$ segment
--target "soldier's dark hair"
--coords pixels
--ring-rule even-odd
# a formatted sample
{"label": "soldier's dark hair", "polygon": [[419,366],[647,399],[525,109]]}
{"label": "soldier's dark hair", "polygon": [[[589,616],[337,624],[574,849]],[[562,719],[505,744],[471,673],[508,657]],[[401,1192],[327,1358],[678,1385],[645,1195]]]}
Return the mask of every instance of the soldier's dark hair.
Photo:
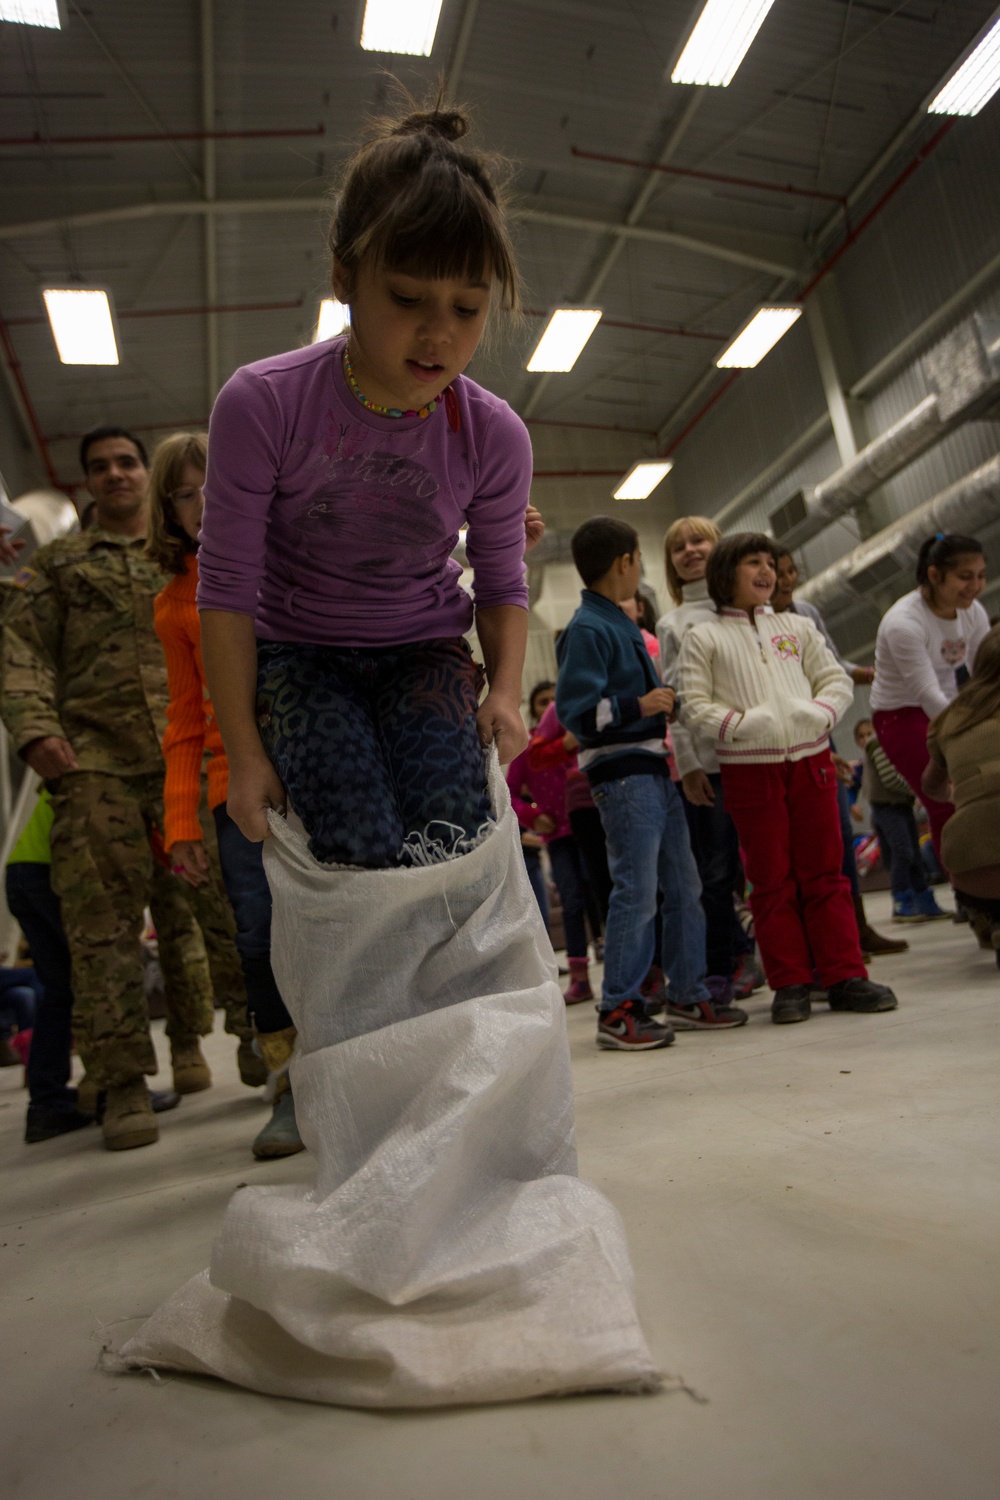
{"label": "soldier's dark hair", "polygon": [[422,277],[476,281],[491,276],[497,285],[499,307],[515,312],[519,306],[519,274],[508,227],[500,179],[510,175],[506,162],[459,143],[469,130],[469,119],[461,109],[446,105],[441,93],[422,110],[406,95],[409,110],[374,122],[370,138],[347,163],[328,233],[329,250],[352,279],[361,263]]}
{"label": "soldier's dark hair", "polygon": [[142,461],[143,467],[148,468],[149,462],[146,448],[140,439],[128,430],[116,425],[100,425],[89,430],[82,438],[79,451],[81,467],[85,475],[88,471],[87,465],[89,449],[96,442],[110,438],[122,438],[131,442],[135,447]]}
{"label": "soldier's dark hair", "polygon": [[633,554],[639,546],[638,532],[628,523],[608,516],[596,516],[583,523],[571,538],[571,549],[574,563],[586,588],[604,576],[619,557]]}
{"label": "soldier's dark hair", "polygon": [[706,582],[709,594],[718,609],[731,605],[735,588],[737,566],[744,558],[756,553],[767,553],[776,564],[781,551],[772,538],[763,533],[739,532],[721,538],[713,547],[708,559],[706,570]]}

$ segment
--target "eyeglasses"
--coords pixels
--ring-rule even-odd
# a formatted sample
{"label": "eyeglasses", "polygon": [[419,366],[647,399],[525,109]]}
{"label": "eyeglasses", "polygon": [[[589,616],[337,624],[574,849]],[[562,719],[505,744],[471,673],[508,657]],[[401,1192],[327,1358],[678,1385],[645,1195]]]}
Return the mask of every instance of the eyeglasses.
{"label": "eyeglasses", "polygon": [[203,501],[204,497],[203,487],[185,487],[170,493],[168,497],[172,503],[181,505],[192,504],[199,500]]}

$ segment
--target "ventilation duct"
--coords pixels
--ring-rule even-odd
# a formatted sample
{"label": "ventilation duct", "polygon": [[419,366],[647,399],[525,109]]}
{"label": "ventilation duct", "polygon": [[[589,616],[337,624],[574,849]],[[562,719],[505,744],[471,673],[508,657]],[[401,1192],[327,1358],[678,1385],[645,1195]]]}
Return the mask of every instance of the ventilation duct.
{"label": "ventilation duct", "polygon": [[818,608],[821,613],[843,611],[854,600],[859,601],[874,590],[913,580],[916,560],[921,544],[929,534],[955,532],[975,536],[980,529],[1000,519],[1000,454],[915,510],[857,547],[798,589],[798,597]]}
{"label": "ventilation duct", "polygon": [[857,454],[853,460],[817,485],[799,490],[769,516],[771,530],[784,546],[797,547],[813,538],[878,487],[940,441],[950,431],[968,421],[988,415],[1000,402],[1000,322],[976,315],[961,324],[927,354],[920,364],[931,394]]}
{"label": "ventilation duct", "polygon": [[[11,565],[0,565],[0,577],[10,577],[27,562],[37,548],[76,529],[78,525],[77,510],[62,491],[47,488],[27,492],[12,502],[6,512],[2,523],[10,527],[12,539],[24,542],[17,562]],[[21,520],[16,525],[13,513]]]}

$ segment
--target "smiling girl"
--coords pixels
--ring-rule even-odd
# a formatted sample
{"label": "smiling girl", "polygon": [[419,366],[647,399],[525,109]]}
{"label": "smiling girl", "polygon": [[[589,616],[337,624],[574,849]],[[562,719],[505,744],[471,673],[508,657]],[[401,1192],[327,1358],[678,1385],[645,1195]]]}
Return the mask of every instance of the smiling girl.
{"label": "smiling girl", "polygon": [[947,708],[974,667],[977,648],[990,629],[988,616],[978,598],[986,583],[986,565],[980,541],[954,533],[928,537],[921,546],[916,565],[917,588],[900,598],[883,617],[876,639],[875,680],[870,699],[875,730],[882,748],[927,809],[935,852],[941,859],[941,832],[954,811],[953,805],[921,791],[921,779],[930,759],[926,736],[930,722]]}
{"label": "smiling girl", "polygon": [[[519,278],[503,212],[485,157],[459,144],[468,127],[462,114],[435,109],[386,124],[349,164],[330,230],[334,292],[351,309],[349,334],[242,368],[222,389],[212,414],[199,592],[206,670],[230,765],[229,813],[251,841],[267,837],[267,810],[293,803],[319,861],[384,869],[451,858],[472,848],[491,818],[482,747],[495,743],[505,764],[528,742],[519,712],[528,602],[523,561],[532,451],[524,425],[504,402],[464,376],[493,308],[516,309]],[[476,606],[463,589],[453,551],[465,526]],[[464,638],[475,619],[489,690],[480,707],[481,673]]]}
{"label": "smiling girl", "polygon": [[[706,918],[708,974],[720,985],[732,987],[737,960],[737,942],[741,951],[745,941],[735,915],[733,893],[743,882],[738,840],[733,822],[725,810],[719,763],[712,738],[693,733],[682,721],[670,726],[674,757],[681,782],[692,849],[702,883],[702,902]],[[711,519],[688,515],[673,522],[664,536],[664,554],[668,587],[675,606],[657,621],[661,677],[664,685],[680,692],[678,663],[682,642],[688,630],[697,623],[715,618],[715,607],[707,590],[706,571],[710,554],[723,533]]]}
{"label": "smiling girl", "polygon": [[752,892],[751,903],[763,964],[774,995],[772,1020],[781,1024],[809,1019],[815,972],[833,1009],[870,1012],[894,1009],[898,1001],[890,989],[867,980],[847,880],[841,872],[843,849],[828,734],[854,698],[850,681],[811,622],[797,615],[775,614],[769,602],[776,583],[776,546],[765,534],[738,533],[714,543],[705,576],[717,617],[692,626],[684,635],[679,663],[683,718],[692,733],[712,738],[720,765],[725,805],[737,829]]}

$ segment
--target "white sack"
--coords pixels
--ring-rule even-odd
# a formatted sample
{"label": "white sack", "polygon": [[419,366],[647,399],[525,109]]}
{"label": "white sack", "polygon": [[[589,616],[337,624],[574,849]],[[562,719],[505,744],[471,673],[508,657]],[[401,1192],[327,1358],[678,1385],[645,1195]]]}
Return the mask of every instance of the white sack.
{"label": "white sack", "polygon": [[359,1406],[419,1406],[504,1400],[587,1389],[651,1390],[660,1382],[637,1321],[627,1247],[619,1215],[595,1189],[577,1178],[565,1010],[549,945],[524,868],[516,820],[494,758],[490,784],[499,822],[470,854],[428,868],[371,872],[324,867],[313,858],[301,836],[277,819],[265,855],[274,904],[271,962],[300,1034],[292,1075],[300,1131],[317,1164],[316,1187],[243,1188],[231,1199],[210,1267],[165,1302],[120,1352],[131,1367],[157,1366],[206,1373],[270,1394]]}

